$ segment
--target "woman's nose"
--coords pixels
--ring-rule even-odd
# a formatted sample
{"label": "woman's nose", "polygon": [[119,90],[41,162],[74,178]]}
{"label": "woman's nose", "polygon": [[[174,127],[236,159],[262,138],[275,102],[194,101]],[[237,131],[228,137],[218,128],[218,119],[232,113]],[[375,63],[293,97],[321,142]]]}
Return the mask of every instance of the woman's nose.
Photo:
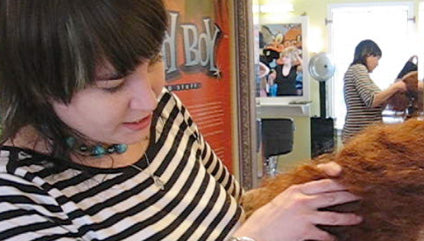
{"label": "woman's nose", "polygon": [[157,97],[146,75],[136,75],[138,76],[133,76],[132,83],[130,86],[131,98],[128,106],[132,109],[137,109],[141,110],[152,111],[156,108],[157,102]]}

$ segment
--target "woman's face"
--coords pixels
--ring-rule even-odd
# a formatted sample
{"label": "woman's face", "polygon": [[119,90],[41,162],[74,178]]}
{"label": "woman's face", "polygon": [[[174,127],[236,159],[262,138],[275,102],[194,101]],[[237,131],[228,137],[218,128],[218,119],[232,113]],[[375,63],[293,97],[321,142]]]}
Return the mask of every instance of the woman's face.
{"label": "woman's face", "polygon": [[114,70],[106,66],[96,70],[96,84],[80,91],[75,94],[68,105],[58,102],[52,102],[54,110],[60,119],[70,127],[78,131],[94,141],[112,144],[113,143],[120,143],[131,144],[136,143],[148,136],[152,118],[152,112],[156,108],[158,96],[161,92],[165,82],[163,63],[159,56],[159,60],[145,61],[140,64],[133,72],[126,76],[122,77],[118,77]]}
{"label": "woman's face", "polygon": [[283,55],[281,58],[281,62],[284,64],[292,64],[292,61],[289,55]]}
{"label": "woman's face", "polygon": [[375,56],[371,55],[366,57],[366,64],[367,68],[370,73],[378,66],[379,60],[382,57],[378,56]]}

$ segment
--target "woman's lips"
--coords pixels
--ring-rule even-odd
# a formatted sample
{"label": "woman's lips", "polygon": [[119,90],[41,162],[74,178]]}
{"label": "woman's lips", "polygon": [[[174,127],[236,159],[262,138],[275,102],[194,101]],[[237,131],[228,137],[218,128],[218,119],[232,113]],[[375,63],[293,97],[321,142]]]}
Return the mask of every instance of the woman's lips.
{"label": "woman's lips", "polygon": [[149,115],[145,117],[138,121],[132,122],[127,122],[123,123],[123,126],[129,129],[137,131],[137,130],[141,130],[146,128],[150,126],[151,121],[152,117],[153,116]]}

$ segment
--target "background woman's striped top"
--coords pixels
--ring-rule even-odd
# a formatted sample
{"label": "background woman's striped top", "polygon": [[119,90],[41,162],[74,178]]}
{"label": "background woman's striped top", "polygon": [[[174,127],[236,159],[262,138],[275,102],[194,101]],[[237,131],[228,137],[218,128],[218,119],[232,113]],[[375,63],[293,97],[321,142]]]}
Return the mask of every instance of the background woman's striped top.
{"label": "background woman's striped top", "polygon": [[[154,115],[149,148],[146,153],[151,163],[148,167],[144,157],[135,164],[145,171],[130,167],[111,169],[85,168],[76,164],[63,164],[53,172],[48,161],[50,157],[28,150],[3,146],[0,152],[0,240],[173,240],[208,240],[212,241],[223,240],[238,226],[244,214],[239,204],[242,191],[238,183],[223,165],[200,134],[187,111],[175,96],[164,91]],[[154,184],[150,172],[159,177],[165,184],[164,191]]]}
{"label": "background woman's striped top", "polygon": [[381,91],[377,85],[371,80],[367,68],[362,64],[354,64],[349,67],[344,77],[344,95],[347,111],[342,136],[343,142],[346,143],[348,139],[362,130],[366,127],[376,122],[382,122],[382,112],[384,107],[371,107],[374,100],[374,96]]}

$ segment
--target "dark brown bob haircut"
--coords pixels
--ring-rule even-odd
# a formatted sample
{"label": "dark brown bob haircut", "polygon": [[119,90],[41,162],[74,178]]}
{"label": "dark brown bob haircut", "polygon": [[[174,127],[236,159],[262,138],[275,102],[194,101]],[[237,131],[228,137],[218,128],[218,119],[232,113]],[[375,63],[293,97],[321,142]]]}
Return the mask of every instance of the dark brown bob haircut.
{"label": "dark brown bob haircut", "polygon": [[61,157],[68,154],[65,142],[66,137],[75,133],[58,118],[50,105],[51,100],[60,101],[69,104],[73,94],[94,82],[96,66],[108,63],[120,74],[125,75],[131,72],[142,61],[153,57],[160,51],[167,25],[167,14],[162,0],[0,0],[0,112],[2,123],[1,143],[10,138],[14,137],[20,128],[29,125],[34,127],[54,145],[52,156]]}
{"label": "dark brown bob haircut", "polygon": [[373,40],[367,39],[362,41],[355,47],[354,58],[354,59],[351,65],[357,64],[361,64],[365,66],[367,66],[366,62],[366,58],[370,56],[380,57],[382,56],[382,52],[380,48]]}

